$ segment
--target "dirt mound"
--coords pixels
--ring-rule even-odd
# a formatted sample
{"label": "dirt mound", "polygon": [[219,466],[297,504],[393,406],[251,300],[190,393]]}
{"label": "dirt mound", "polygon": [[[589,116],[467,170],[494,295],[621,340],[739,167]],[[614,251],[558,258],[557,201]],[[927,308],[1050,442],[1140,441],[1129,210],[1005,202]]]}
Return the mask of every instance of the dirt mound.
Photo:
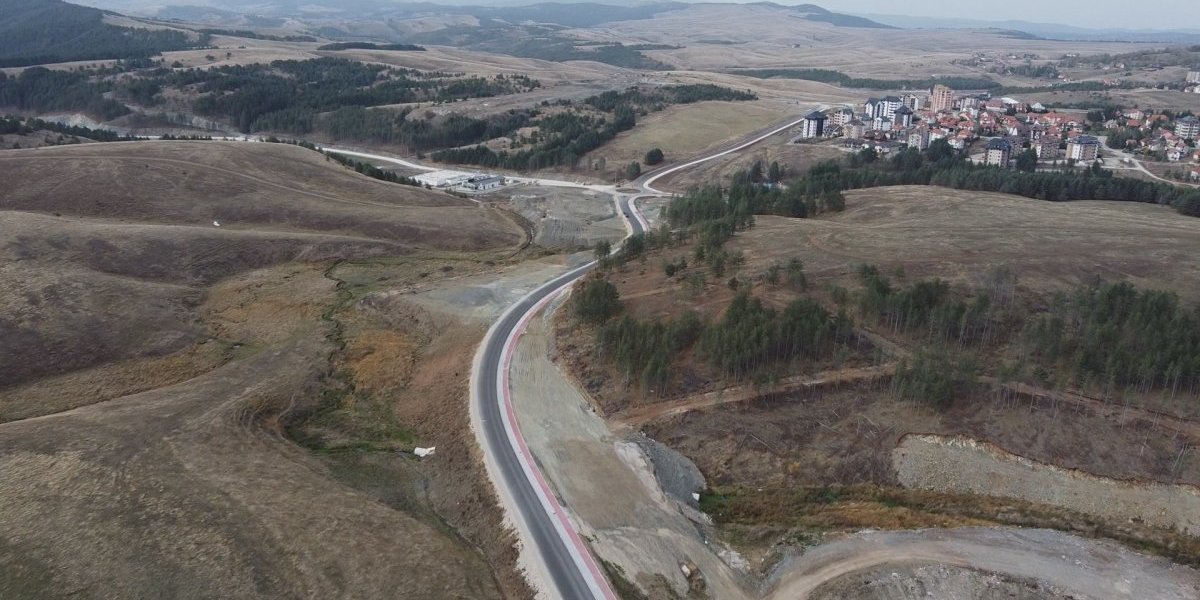
{"label": "dirt mound", "polygon": [[1070,600],[1077,596],[1031,581],[1022,581],[999,575],[944,565],[930,566],[881,568],[845,575],[824,585],[809,596],[809,600],[837,600],[848,598],[864,600]]}

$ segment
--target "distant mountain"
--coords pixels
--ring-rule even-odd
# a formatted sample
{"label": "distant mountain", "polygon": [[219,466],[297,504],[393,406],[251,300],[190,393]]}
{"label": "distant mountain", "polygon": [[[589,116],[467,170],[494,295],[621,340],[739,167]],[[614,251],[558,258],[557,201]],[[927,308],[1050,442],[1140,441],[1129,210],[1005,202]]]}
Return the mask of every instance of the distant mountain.
{"label": "distant mountain", "polygon": [[811,4],[802,4],[791,6],[780,6],[790,10],[805,13],[805,18],[811,21],[828,23],[839,27],[895,29],[895,26],[881,23],[864,17],[832,12],[819,6]]}
{"label": "distant mountain", "polygon": [[1200,29],[1192,28],[1153,30],[1112,28],[1096,29],[1053,23],[1044,23],[1015,20],[991,21],[987,20],[896,15],[864,14],[863,16],[885,24],[904,28],[975,29],[997,29],[1046,39],[1076,41],[1116,41],[1172,43],[1200,43]]}
{"label": "distant mountain", "polygon": [[[486,5],[476,4],[480,0],[443,0],[439,2],[398,2],[391,0],[208,0],[202,5],[172,4],[154,0],[82,0],[92,5],[162,18],[207,22],[235,22],[237,16],[252,15],[267,19],[279,18],[366,20],[384,17],[399,19],[451,14],[516,23],[534,22],[572,27],[588,27],[609,22],[648,19],[665,12],[686,9],[692,4],[671,0],[641,2],[633,0],[578,1],[542,2],[528,5],[520,0],[497,0]],[[814,4],[782,5],[772,2],[758,2],[759,6],[769,6],[795,13],[802,19],[844,27],[869,28],[893,28],[863,17],[833,12]]]}
{"label": "distant mountain", "polygon": [[184,49],[197,46],[197,37],[179,31],[125,28],[104,23],[105,12],[97,9],[70,4],[56,0],[0,0],[0,66],[22,66],[48,63],[87,60],[140,58],[154,55],[163,51]]}

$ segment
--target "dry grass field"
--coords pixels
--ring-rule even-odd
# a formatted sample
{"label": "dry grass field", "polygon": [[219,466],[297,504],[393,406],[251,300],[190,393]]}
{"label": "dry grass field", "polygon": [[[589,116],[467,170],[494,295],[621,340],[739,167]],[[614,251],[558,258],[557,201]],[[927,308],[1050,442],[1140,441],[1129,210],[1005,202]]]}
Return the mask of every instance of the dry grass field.
{"label": "dry grass field", "polygon": [[[1014,271],[1022,288],[1038,295],[1063,290],[1100,278],[1112,281],[1127,280],[1141,287],[1172,290],[1188,301],[1200,300],[1200,266],[1188,258],[1200,252],[1200,220],[1184,217],[1165,207],[1133,203],[1089,201],[1054,203],[1001,194],[913,186],[847,191],[847,211],[829,217],[806,219],[758,216],[753,230],[735,236],[727,245],[746,256],[740,275],[753,279],[773,263],[802,259],[808,276],[816,281],[856,287],[856,266],[874,263],[886,274],[902,269],[908,281],[938,277],[957,285],[972,284],[998,266]],[[632,268],[614,278],[629,311],[639,317],[668,314],[697,302],[682,285],[670,284],[658,263],[686,253],[686,248],[665,251],[640,267]],[[719,305],[732,294],[721,281],[711,281],[698,297],[702,303]]]}
{"label": "dry grass field", "polygon": [[[406,285],[460,269],[478,270],[515,252],[526,239],[522,228],[500,212],[443,194],[367,179],[306,149],[282,145],[185,142],[78,145],[0,153],[0,217],[0,331],[0,463],[0,597],[333,597],[496,598],[527,593],[511,569],[513,560],[466,425],[466,372],[454,370],[482,333],[453,323],[425,324],[402,309],[359,307],[355,284],[341,278],[335,265],[356,264],[357,281],[375,288]],[[401,452],[416,444],[439,445],[440,462],[418,464]]]}
{"label": "dry grass field", "polygon": [[797,107],[769,101],[751,102],[705,102],[694,104],[673,106],[640,119],[634,129],[621,133],[612,142],[586,155],[584,160],[604,158],[611,169],[621,169],[632,161],[643,162],[645,153],[653,148],[663,149],[667,164],[699,156],[702,152],[738,135],[759,129],[797,112]]}
{"label": "dry grass field", "polygon": [[1177,111],[1190,110],[1195,111],[1200,105],[1200,96],[1179,91],[1159,90],[1114,90],[1104,92],[1041,92],[1021,95],[1022,99],[1029,102],[1039,102],[1049,105],[1056,104],[1109,103],[1121,106],[1137,106],[1145,110],[1173,110]]}
{"label": "dry grass field", "polygon": [[[610,23],[595,28],[567,31],[588,39],[681,45],[683,49],[649,51],[646,55],[684,69],[715,70],[742,67],[832,68],[857,75],[889,78],[934,75],[965,75],[974,73],[971,69],[949,63],[979,51],[1033,53],[1049,58],[1059,58],[1065,53],[1122,53],[1150,46],[1144,44],[1026,40],[1007,38],[991,33],[962,30],[900,30],[847,28],[809,21],[790,11],[767,5],[697,4],[684,9],[662,13],[651,19]],[[725,40],[734,44],[705,44],[702,40]]]}
{"label": "dry grass field", "polygon": [[803,173],[818,163],[830,160],[843,160],[847,155],[837,148],[822,144],[792,144],[788,141],[798,133],[798,127],[772,137],[763,143],[734,154],[728,155],[664,177],[656,186],[662,189],[681,192],[710,183],[727,183],[737,171],[750,170],[755,162],[760,162],[766,170],[772,162],[778,162],[786,173]]}

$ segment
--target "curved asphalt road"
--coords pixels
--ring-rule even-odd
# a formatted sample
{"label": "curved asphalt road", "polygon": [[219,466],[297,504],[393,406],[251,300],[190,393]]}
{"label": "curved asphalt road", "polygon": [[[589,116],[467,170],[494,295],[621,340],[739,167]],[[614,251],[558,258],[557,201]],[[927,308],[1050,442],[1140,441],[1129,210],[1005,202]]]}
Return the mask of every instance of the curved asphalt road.
{"label": "curved asphalt road", "polygon": [[[510,515],[535,548],[530,548],[541,563],[555,590],[542,590],[547,596],[571,600],[598,599],[616,599],[615,595],[587,546],[581,539],[565,509],[545,480],[521,435],[510,397],[509,374],[515,345],[527,322],[560,292],[595,267],[595,261],[568,272],[542,285],[510,307],[490,328],[476,355],[472,378],[472,414],[483,434],[481,441],[489,469],[502,497],[507,493]],[[645,233],[649,226],[634,204],[639,198],[669,195],[650,186],[661,177],[749,147],[798,124],[800,119],[754,136],[749,140],[708,156],[649,173],[633,182],[641,191],[633,194],[617,194],[617,203],[631,235]]]}
{"label": "curved asphalt road", "polygon": [[[510,515],[534,546],[533,550],[550,578],[555,590],[543,590],[550,598],[580,599],[616,599],[615,594],[559,501],[546,481],[520,434],[515,412],[510,398],[509,373],[516,342],[529,320],[560,292],[596,266],[594,261],[569,271],[542,285],[507,309],[489,330],[476,356],[472,377],[472,414],[478,418],[483,437],[480,441],[499,493],[509,493],[512,501],[505,504],[517,514]],[[619,204],[633,233],[643,233],[641,218],[627,198],[621,198]]]}
{"label": "curved asphalt road", "polygon": [[[555,588],[539,590],[547,597],[571,600],[617,600],[607,579],[561,503],[546,480],[522,437],[510,395],[509,376],[516,343],[528,322],[559,293],[595,267],[594,261],[571,270],[540,286],[507,309],[491,326],[475,355],[471,381],[471,418],[483,450],[486,465],[502,502],[523,540],[533,545],[528,556],[539,563],[525,566],[536,573],[529,573],[532,584]],[[747,148],[803,122],[799,119],[751,135],[750,139],[707,156],[647,173],[631,183],[640,191],[627,194],[615,192],[617,205],[631,235],[647,232],[649,226],[634,204],[639,198],[669,196],[651,186],[655,181],[670,174]],[[358,157],[386,161],[421,170],[434,170],[427,166],[391,157],[333,148],[322,149]],[[533,184],[613,189],[609,186],[594,186],[545,179],[515,178]]]}

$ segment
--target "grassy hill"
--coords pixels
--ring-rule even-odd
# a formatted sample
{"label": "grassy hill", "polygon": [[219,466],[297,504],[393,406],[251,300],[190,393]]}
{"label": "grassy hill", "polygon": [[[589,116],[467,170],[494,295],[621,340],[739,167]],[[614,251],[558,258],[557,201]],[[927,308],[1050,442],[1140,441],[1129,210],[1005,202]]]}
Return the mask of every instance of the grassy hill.
{"label": "grassy hill", "polygon": [[204,43],[203,37],[196,39],[181,31],[140,29],[118,27],[104,22],[105,11],[52,0],[3,0],[0,4],[0,67],[24,66],[38,64],[84,60],[143,58],[165,51],[191,48]]}
{"label": "grassy hill", "polygon": [[[504,553],[511,550],[475,465],[467,425],[465,365],[480,334],[451,323],[431,324],[400,301],[363,301],[367,291],[449,277],[510,254],[525,238],[519,225],[501,212],[438,192],[372,180],[306,149],[290,145],[164,141],[92,144],[0,152],[0,179],[9,184],[0,211],[0,365],[0,598],[58,598],[71,589],[88,598],[236,598],[453,597],[495,600],[523,595],[502,593]],[[438,447],[439,467],[422,471],[406,457],[414,444]],[[425,369],[425,356],[435,356],[449,372]],[[70,481],[72,490],[45,494],[55,481]],[[303,447],[284,436],[298,430]],[[476,549],[494,547],[487,562]]]}

